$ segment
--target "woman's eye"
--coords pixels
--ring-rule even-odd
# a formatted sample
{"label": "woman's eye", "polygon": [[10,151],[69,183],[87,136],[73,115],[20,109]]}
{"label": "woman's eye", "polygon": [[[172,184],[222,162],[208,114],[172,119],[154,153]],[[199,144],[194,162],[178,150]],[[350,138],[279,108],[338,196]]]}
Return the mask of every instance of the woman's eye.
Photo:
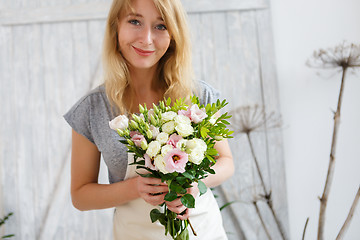
{"label": "woman's eye", "polygon": [[128,22],[133,25],[137,25],[136,26],[140,25],[140,22],[138,20],[134,19],[133,20],[129,20]]}
{"label": "woman's eye", "polygon": [[167,30],[166,26],[164,24],[160,24],[156,26],[156,29],[164,31],[165,30]]}

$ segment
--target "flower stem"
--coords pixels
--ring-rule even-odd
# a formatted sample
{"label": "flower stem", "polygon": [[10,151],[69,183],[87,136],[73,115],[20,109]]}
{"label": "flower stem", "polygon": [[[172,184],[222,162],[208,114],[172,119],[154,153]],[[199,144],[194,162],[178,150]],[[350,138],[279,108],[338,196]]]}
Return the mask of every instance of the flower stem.
{"label": "flower stem", "polygon": [[250,147],[253,159],[255,163],[256,167],[261,183],[264,193],[264,195],[267,205],[271,211],[272,215],[274,219],[279,232],[280,233],[283,240],[287,239],[285,235],[285,232],[273,208],[272,203],[271,190],[269,193],[266,188],[266,187],[260,168],[259,164],[256,157],[254,149],[253,144],[250,137],[250,133],[246,133],[247,137]]}
{"label": "flower stem", "polygon": [[195,236],[197,236],[197,234],[194,229],[190,221],[190,219],[187,219],[187,220],[194,235]]}
{"label": "flower stem", "polygon": [[322,196],[320,199],[320,208],[318,226],[318,231],[317,240],[323,240],[324,228],[327,203],[328,198],[333,178],[334,173],[335,161],[335,157],[337,138],[337,134],[339,126],[340,120],[340,116],[342,100],[345,78],[347,67],[343,67],[343,69],[340,90],[338,100],[337,109],[334,115],[334,123],[332,141],[331,148],[330,157],[327,174],[324,188]]}
{"label": "flower stem", "polygon": [[309,220],[309,216],[306,220],[303,232],[302,239],[303,240],[305,239],[305,235],[307,227]]}
{"label": "flower stem", "polygon": [[360,197],[360,187],[359,187],[354,199],[354,200],[351,207],[348,215],[341,229],[336,238],[336,240],[338,240],[343,239],[343,235],[344,235],[351,221]]}
{"label": "flower stem", "polygon": [[271,240],[272,239],[268,230],[263,219],[260,211],[256,201],[253,201],[253,204],[256,210],[256,212],[260,220],[261,224],[262,225],[265,232],[269,240]]}

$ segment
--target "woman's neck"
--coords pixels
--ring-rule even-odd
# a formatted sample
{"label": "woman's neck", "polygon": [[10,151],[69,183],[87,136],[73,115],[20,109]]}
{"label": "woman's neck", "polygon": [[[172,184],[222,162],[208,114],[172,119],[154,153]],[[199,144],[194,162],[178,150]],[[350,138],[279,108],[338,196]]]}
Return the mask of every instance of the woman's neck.
{"label": "woman's neck", "polygon": [[164,91],[164,87],[156,77],[155,78],[156,72],[156,65],[152,68],[148,69],[137,69],[135,70],[130,68],[131,81],[129,88],[130,88],[128,92],[126,92],[128,102],[127,105],[129,109],[130,107],[131,112],[138,112],[138,104],[142,104],[146,103],[147,107],[151,107],[153,103],[157,104],[159,100],[163,98]]}

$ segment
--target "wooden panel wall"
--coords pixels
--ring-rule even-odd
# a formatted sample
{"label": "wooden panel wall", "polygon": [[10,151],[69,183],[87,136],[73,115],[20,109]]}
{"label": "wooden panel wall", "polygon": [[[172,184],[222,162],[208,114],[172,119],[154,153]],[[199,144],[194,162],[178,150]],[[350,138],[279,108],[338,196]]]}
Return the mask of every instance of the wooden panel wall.
{"label": "wooden panel wall", "polygon": [[[14,215],[6,226],[6,234],[15,233],[17,239],[112,239],[112,210],[80,212],[72,208],[69,191],[71,131],[62,116],[76,100],[101,82],[100,54],[105,20],[110,0],[88,0],[3,0],[0,4],[0,85],[0,165],[1,177],[0,214],[13,211]],[[279,110],[271,28],[268,1],[264,0],[249,1],[225,0],[182,0],[188,12],[192,33],[195,73],[197,78],[207,81],[222,92],[222,97],[230,101],[227,111],[239,106],[261,103],[268,110]],[[216,190],[220,204],[230,201],[238,201],[223,211],[225,226],[229,234],[229,239],[267,239],[251,204],[251,188],[256,177],[246,137],[239,135],[231,141],[236,167],[236,175]],[[273,189],[274,206],[287,230],[288,228],[286,191],[281,131],[255,133],[252,137],[267,183]],[[106,169],[102,166],[101,182],[106,182]],[[273,239],[280,239],[274,226],[272,226]],[[266,213],[270,223],[270,214]]]}

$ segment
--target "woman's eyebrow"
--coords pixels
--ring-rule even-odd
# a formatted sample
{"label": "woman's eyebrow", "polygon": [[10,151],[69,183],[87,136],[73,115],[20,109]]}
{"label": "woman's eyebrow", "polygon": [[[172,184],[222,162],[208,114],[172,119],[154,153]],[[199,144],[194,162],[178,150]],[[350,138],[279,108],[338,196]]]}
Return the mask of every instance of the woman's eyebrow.
{"label": "woman's eyebrow", "polygon": [[[138,13],[130,13],[126,16],[131,17],[139,17],[143,18],[143,15],[142,15]],[[157,19],[161,21],[164,21],[162,17],[160,15]]]}
{"label": "woman's eyebrow", "polygon": [[128,17],[131,16],[139,17],[143,17],[141,14],[137,13],[130,13],[129,12]]}

